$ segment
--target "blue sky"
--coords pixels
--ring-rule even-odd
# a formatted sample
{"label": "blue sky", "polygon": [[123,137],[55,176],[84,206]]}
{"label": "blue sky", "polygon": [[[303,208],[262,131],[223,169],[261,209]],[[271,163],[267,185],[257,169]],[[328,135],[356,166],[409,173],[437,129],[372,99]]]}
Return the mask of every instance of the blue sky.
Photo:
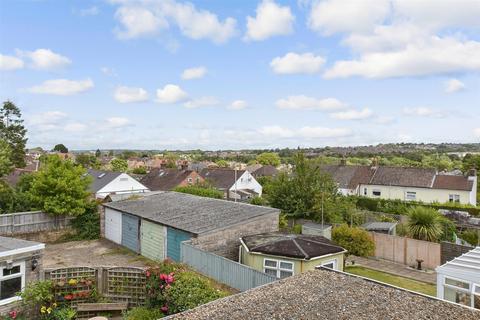
{"label": "blue sky", "polygon": [[0,8],[0,98],[13,100],[22,110],[29,133],[29,145],[50,148],[57,143],[63,143],[72,149],[120,148],[151,149],[202,149],[353,145],[395,142],[480,142],[480,2],[475,0],[410,0],[238,1],[122,0],[100,1],[25,1],[1,1]]}

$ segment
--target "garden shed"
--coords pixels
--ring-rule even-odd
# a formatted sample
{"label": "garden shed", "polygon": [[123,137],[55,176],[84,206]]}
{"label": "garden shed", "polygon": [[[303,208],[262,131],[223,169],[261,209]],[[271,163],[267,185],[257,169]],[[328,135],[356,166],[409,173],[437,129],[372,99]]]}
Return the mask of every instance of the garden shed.
{"label": "garden shed", "polygon": [[[180,243],[191,239],[193,244],[205,250],[236,260],[238,256],[239,237],[247,235],[278,230],[279,210],[266,207],[196,196],[188,194],[167,191],[148,194],[129,199],[105,203],[105,234],[106,238],[136,251],[149,258],[160,261],[167,258],[177,261],[181,260]],[[120,223],[118,217],[123,217]],[[141,230],[137,234],[134,230]],[[124,227],[127,222],[130,226]]]}
{"label": "garden shed", "polygon": [[461,304],[473,308],[480,309],[480,247],[476,247],[470,251],[436,268],[437,276],[437,297],[449,301]]}
{"label": "garden shed", "polygon": [[42,269],[42,262],[43,252],[45,245],[41,243],[19,239],[0,236],[0,315],[9,311],[15,306],[15,302],[21,299],[15,294],[24,288],[26,283],[39,280]]}

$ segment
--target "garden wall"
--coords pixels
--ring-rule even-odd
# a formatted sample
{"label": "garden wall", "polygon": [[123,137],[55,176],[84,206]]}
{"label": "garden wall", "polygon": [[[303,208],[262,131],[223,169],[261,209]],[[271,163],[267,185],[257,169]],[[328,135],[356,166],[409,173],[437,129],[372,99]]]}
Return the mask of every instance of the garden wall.
{"label": "garden wall", "polygon": [[22,212],[7,214],[0,214],[0,236],[15,236],[25,234],[30,234],[48,231],[54,231],[64,229],[69,227],[71,222],[74,218],[69,216],[55,216],[39,211],[33,211],[29,212]]}
{"label": "garden wall", "polygon": [[441,264],[443,264],[473,249],[474,247],[462,245],[460,245],[453,243],[445,242],[441,242]]}
{"label": "garden wall", "polygon": [[371,232],[372,237],[375,243],[375,257],[411,266],[416,266],[416,260],[419,259],[423,260],[422,265],[423,268],[433,269],[440,265],[441,265],[441,255],[440,244],[432,242],[416,240],[410,238]]}

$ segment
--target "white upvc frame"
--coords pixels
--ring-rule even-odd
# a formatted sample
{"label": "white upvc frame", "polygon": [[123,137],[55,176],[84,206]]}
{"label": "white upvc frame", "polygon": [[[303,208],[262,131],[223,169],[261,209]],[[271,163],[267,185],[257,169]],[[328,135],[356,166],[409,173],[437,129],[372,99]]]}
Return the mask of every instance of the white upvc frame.
{"label": "white upvc frame", "polygon": [[[265,274],[265,269],[274,270],[276,271],[276,277],[280,279],[280,277],[281,271],[286,272],[291,272],[293,277],[294,273],[295,275],[294,269],[295,265],[294,262],[284,260],[280,260],[271,258],[264,258],[263,263],[263,271]],[[289,264],[293,267],[290,269],[281,268],[281,263],[285,263]],[[275,267],[271,266],[267,266],[266,263],[267,260],[270,261],[277,263]]]}
{"label": "white upvc frame", "polygon": [[[21,261],[12,264],[12,268],[16,266],[20,266],[20,273],[12,274],[14,275],[3,276],[3,270],[8,268],[6,266],[0,267],[0,282],[3,281],[20,277],[21,279],[21,290],[22,292],[25,287],[25,261]],[[0,306],[8,304],[22,299],[18,295],[13,297],[1,300],[0,301]]]}
{"label": "white upvc frame", "polygon": [[338,270],[337,267],[337,259],[331,259],[333,260],[328,260],[321,263],[320,266],[323,267],[329,264],[333,264],[333,266],[332,270]]}
{"label": "white upvc frame", "polygon": [[[405,191],[405,200],[410,201],[416,201],[416,191]],[[413,194],[413,197],[411,197],[412,196]],[[409,196],[410,194],[410,197]]]}
{"label": "white upvc frame", "polygon": [[[443,285],[443,295],[444,293],[445,287],[459,291],[470,295],[470,305],[469,307],[473,308],[474,306],[474,301],[475,295],[480,297],[480,292],[476,293],[475,289],[480,288],[480,284],[477,284],[470,281],[453,277],[446,275],[444,276]],[[447,284],[447,279],[451,279],[452,280],[461,282],[469,285],[468,289],[449,284]],[[452,301],[450,302],[454,302],[456,301]]]}

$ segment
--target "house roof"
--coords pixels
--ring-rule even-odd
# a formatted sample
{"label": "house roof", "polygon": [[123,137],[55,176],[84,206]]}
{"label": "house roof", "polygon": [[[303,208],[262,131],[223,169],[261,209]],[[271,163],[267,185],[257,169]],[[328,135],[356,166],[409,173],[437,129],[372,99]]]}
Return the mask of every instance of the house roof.
{"label": "house roof", "polygon": [[271,208],[217,199],[207,198],[188,194],[173,192],[160,192],[153,194],[143,194],[131,199],[104,204],[104,206],[141,217],[156,222],[182,230],[195,234],[200,234],[205,233],[240,223],[268,214],[276,213],[279,214],[279,210]]}
{"label": "house roof", "polygon": [[309,259],[326,255],[343,252],[345,251],[345,249],[335,244],[329,240],[321,236],[313,235],[275,233],[266,233],[242,237],[243,242],[250,252],[254,252],[300,259]]}
{"label": "house roof", "polygon": [[96,193],[115,179],[122,174],[121,172],[105,171],[95,170],[90,168],[87,172],[93,179],[89,189],[91,192]]}
{"label": "house roof", "polygon": [[470,320],[479,319],[480,311],[472,309],[424,295],[415,293],[367,279],[337,271],[323,269],[310,271],[290,277],[237,294],[223,298],[184,312],[165,318],[166,319],[202,320],[206,319],[213,320],[227,319],[234,320],[247,319],[251,320],[284,319],[302,319],[306,320],[323,319],[339,320],[344,319],[369,320],[376,319],[407,319],[432,320],[455,319]]}
{"label": "house roof", "polygon": [[156,168],[152,170],[146,175],[142,178],[140,182],[153,191],[160,190],[166,191],[174,189],[176,187],[190,175],[194,172],[191,170],[165,169]]}
{"label": "house roof", "polygon": [[471,191],[473,186],[473,181],[469,180],[466,176],[446,175],[437,175],[433,184],[433,189],[443,189],[458,190]]}
{"label": "house roof", "polygon": [[250,172],[250,173],[254,173],[257,170],[263,167],[263,165],[258,163],[254,164],[253,164],[246,167],[246,170]]}
{"label": "house roof", "polygon": [[463,254],[460,256],[436,268],[436,272],[447,275],[451,275],[458,278],[467,279],[471,281],[476,283],[480,283],[480,247],[476,247],[468,252]]}
{"label": "house roof", "polygon": [[436,174],[436,169],[397,167],[389,167],[379,166],[376,170],[369,183],[374,185],[399,186],[416,187],[431,188]]}
{"label": "house roof", "polygon": [[[235,170],[226,168],[216,168],[214,169],[209,168],[201,170],[200,174],[204,179],[210,181],[216,188],[221,189],[230,189],[235,182]],[[237,170],[236,174],[238,179],[242,176],[245,170]]]}
{"label": "house roof", "polygon": [[278,174],[278,170],[274,166],[270,165],[264,165],[260,167],[253,171],[249,170],[247,166],[247,171],[255,175],[262,176],[274,176]]}
{"label": "house roof", "polygon": [[358,166],[336,165],[326,165],[321,167],[321,170],[331,175],[333,179],[337,183],[340,188],[347,189],[354,189],[360,184],[365,184],[369,182],[371,178],[375,171],[371,167],[367,166]]}
{"label": "house roof", "polygon": [[362,225],[363,228],[370,231],[389,231],[396,227],[397,223],[395,222],[370,222]]}
{"label": "house roof", "polygon": [[44,244],[42,243],[14,238],[0,236],[0,257],[8,255],[16,252],[13,251],[27,252],[42,249],[44,248]]}

